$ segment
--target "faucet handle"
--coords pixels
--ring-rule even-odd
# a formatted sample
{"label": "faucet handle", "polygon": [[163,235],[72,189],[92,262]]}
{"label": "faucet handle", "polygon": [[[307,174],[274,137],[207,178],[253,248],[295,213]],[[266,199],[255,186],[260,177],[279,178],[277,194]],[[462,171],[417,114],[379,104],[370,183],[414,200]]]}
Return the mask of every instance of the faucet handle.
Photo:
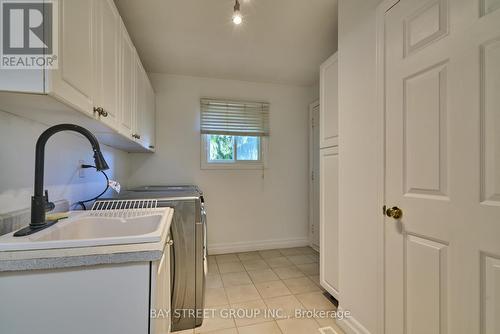
{"label": "faucet handle", "polygon": [[53,202],[49,202],[49,199],[48,192],[49,191],[45,190],[45,197],[44,195],[45,203],[45,210],[46,212],[51,211],[55,209],[55,204]]}

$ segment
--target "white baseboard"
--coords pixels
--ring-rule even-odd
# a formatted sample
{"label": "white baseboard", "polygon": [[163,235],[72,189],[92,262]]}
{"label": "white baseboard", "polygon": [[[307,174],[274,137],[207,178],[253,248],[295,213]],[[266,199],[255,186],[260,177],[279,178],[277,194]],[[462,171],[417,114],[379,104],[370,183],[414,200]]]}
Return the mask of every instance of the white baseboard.
{"label": "white baseboard", "polygon": [[[336,320],[337,324],[344,330],[346,334],[371,334],[362,324],[353,317],[352,316],[348,318],[338,319]],[[339,305],[338,310],[340,312],[345,312]]]}
{"label": "white baseboard", "polygon": [[304,238],[280,239],[264,240],[249,242],[220,243],[216,244],[208,244],[208,251],[210,255],[253,251],[273,249],[281,248],[300,247],[309,246],[309,239],[306,237]]}

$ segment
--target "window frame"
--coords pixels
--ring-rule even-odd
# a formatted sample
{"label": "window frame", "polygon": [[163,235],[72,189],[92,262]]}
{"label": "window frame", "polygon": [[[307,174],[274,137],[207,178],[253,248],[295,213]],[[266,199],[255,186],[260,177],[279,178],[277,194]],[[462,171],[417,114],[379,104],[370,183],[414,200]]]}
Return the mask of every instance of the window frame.
{"label": "window frame", "polygon": [[[204,170],[230,169],[239,170],[251,170],[253,169],[258,170],[267,168],[268,147],[268,137],[262,136],[255,136],[260,138],[260,160],[237,160],[237,139],[234,140],[234,160],[230,161],[213,161],[209,160],[209,147],[210,143],[208,139],[209,134],[201,134],[201,169]],[[237,134],[232,136],[237,137]]]}

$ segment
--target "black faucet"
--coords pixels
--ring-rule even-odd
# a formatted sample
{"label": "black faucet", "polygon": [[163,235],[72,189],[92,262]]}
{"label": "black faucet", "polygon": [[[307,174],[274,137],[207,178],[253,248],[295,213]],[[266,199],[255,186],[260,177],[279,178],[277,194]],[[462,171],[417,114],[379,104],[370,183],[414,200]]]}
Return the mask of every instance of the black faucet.
{"label": "black faucet", "polygon": [[100,171],[109,169],[109,168],[101,152],[99,144],[95,136],[88,130],[80,126],[72,124],[59,124],[49,128],[40,135],[36,144],[35,169],[34,192],[31,203],[31,223],[26,227],[16,232],[13,236],[24,236],[29,235],[44,229],[56,223],[58,221],[46,221],[46,210],[53,207],[48,200],[48,195],[47,191],[44,192],[44,163],[45,145],[49,138],[56,133],[63,131],[72,131],[80,133],[90,141],[94,154],[94,158],[96,169]]}

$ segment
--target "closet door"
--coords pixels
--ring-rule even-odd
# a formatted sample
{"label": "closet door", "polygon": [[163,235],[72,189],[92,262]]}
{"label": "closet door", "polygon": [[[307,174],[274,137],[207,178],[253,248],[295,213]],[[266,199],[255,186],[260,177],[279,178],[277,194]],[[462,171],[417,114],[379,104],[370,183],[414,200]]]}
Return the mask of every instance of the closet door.
{"label": "closet door", "polygon": [[339,240],[338,235],[338,180],[339,156],[337,147],[326,148],[320,150],[320,173],[321,177],[320,188],[320,283],[331,295],[338,299],[339,297],[339,249],[338,244]]}

